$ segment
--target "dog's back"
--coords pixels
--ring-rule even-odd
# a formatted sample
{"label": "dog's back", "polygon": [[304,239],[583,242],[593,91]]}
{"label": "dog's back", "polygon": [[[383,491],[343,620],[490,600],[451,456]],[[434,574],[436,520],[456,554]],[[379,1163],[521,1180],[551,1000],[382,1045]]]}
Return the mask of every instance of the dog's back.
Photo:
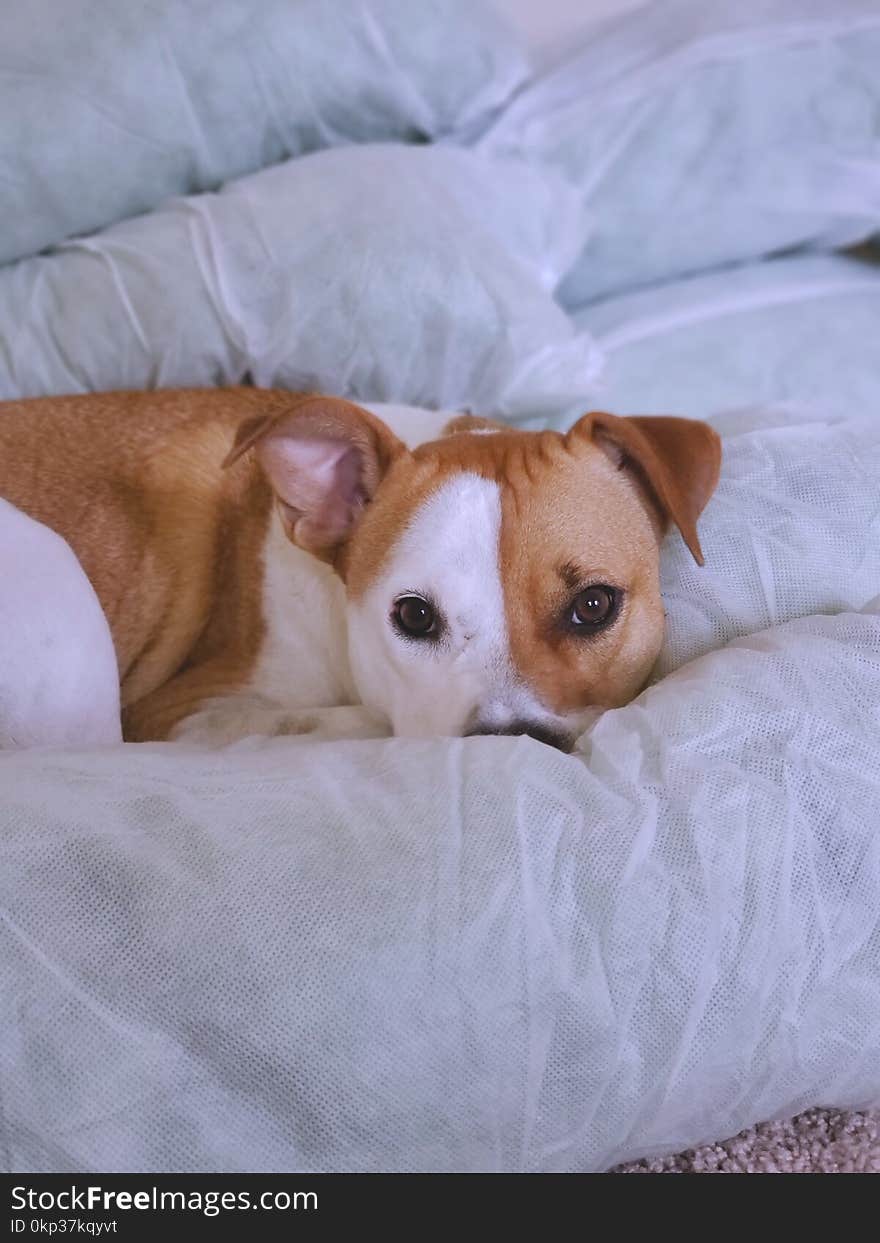
{"label": "dog's back", "polygon": [[[132,703],[163,683],[187,658],[207,626],[221,578],[237,569],[224,544],[224,531],[235,518],[235,547],[248,543],[248,522],[242,526],[240,509],[249,517],[251,526],[268,517],[270,494],[248,463],[226,473],[220,468],[240,420],[270,408],[279,395],[259,390],[232,390],[94,394],[4,403],[0,408],[0,497],[61,535],[72,547],[96,591],[111,628],[118,659],[124,703]],[[257,490],[265,500],[241,506],[242,497]]]}

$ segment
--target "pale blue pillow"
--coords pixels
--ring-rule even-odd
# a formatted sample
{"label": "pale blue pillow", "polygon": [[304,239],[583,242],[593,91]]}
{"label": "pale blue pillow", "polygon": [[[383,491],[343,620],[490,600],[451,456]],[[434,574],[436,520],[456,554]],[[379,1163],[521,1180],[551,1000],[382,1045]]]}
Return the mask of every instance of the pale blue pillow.
{"label": "pale blue pillow", "polygon": [[588,392],[600,362],[589,335],[579,332],[553,299],[553,289],[584,241],[577,196],[560,180],[515,161],[491,160],[454,147],[363,144],[313,153],[232,183],[223,192],[174,201],[151,213],[0,270],[0,398],[108,389],[229,384],[250,378],[259,385],[328,391],[360,399],[517,414],[554,411]]}
{"label": "pale blue pillow", "polygon": [[873,0],[738,0],[737,4],[706,4],[704,0],[668,0],[637,10],[598,32],[581,52],[522,92],[481,142],[484,151],[518,155],[564,172],[581,191],[594,228],[578,263],[561,288],[563,300],[572,306],[617,292],[799,246],[829,248],[851,244],[877,230],[880,219],[880,6]]}
{"label": "pale blue pillow", "polygon": [[[675,413],[699,419],[741,407],[790,402],[813,409],[824,420],[880,414],[880,266],[841,256],[795,256],[717,272],[591,304],[575,317],[577,323],[595,335],[606,362],[590,400],[615,412],[652,414]],[[724,425],[738,425],[732,412]]]}
{"label": "pale blue pillow", "polygon": [[526,75],[525,57],[514,35],[485,0],[243,0],[30,0],[0,7],[0,263],[31,254],[63,239],[145,211],[169,195],[212,189],[231,178],[316,148],[357,141],[428,140],[466,126],[472,130],[503,103]]}

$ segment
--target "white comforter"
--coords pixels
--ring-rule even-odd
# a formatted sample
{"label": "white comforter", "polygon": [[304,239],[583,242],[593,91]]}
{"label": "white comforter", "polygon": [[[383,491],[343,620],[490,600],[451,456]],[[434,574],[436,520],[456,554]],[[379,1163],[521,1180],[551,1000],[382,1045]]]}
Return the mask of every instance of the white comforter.
{"label": "white comforter", "polygon": [[570,757],[523,738],[322,744],[249,740],[215,753],[168,745],[2,755],[0,850],[0,1147],[11,1170],[587,1170],[712,1139],[811,1104],[863,1105],[880,1101],[880,598],[880,423],[800,424],[793,412],[740,416],[743,433],[727,441],[724,480],[703,524],[707,570],[692,570],[671,539],[663,565],[671,635],[661,668],[678,668],[627,708],[606,714]]}
{"label": "white comforter", "polygon": [[[717,1138],[804,1106],[880,1104],[880,397],[876,345],[878,270],[830,260],[779,260],[589,305],[575,325],[554,296],[560,283],[573,302],[803,245],[823,247],[869,237],[880,221],[877,91],[880,30],[872,0],[755,0],[727,6],[665,0],[592,41],[586,52],[524,89],[524,57],[478,0],[275,3],[212,0],[208,43],[189,38],[194,4],[122,4],[85,39],[93,3],[46,0],[9,9],[5,87],[18,120],[0,154],[6,211],[0,275],[0,392],[7,396],[243,380],[566,422],[607,395],[616,410],[707,411],[784,397],[792,408],[726,411],[724,476],[700,526],[707,567],[698,570],[673,535],[662,556],[669,633],[655,685],[627,708],[605,714],[570,757],[523,738],[347,743],[249,739],[216,753],[176,744],[0,754],[0,1168],[15,1170],[588,1170]],[[0,533],[0,626],[47,567]],[[575,41],[542,33],[545,52]]]}

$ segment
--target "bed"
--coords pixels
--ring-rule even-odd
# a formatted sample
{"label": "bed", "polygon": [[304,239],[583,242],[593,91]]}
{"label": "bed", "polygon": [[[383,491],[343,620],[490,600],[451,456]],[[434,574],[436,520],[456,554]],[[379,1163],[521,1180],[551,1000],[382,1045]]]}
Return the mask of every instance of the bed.
{"label": "bed", "polygon": [[[880,270],[880,16],[870,0],[755,0],[711,10],[694,0],[600,7],[595,23],[566,27],[567,6],[550,6],[537,30],[529,7],[457,0],[266,3],[227,0],[151,7],[118,0],[97,24],[87,0],[37,0],[25,22],[0,13],[0,43],[21,72],[0,78],[0,112],[20,119],[0,140],[0,398],[126,387],[245,383],[334,391],[366,403],[491,414],[527,427],[566,426],[588,408],[707,417],[725,437],[722,481],[701,525],[704,570],[670,536],[661,559],[669,634],[651,685],[632,705],[604,714],[568,756],[527,738],[350,741],[251,738],[215,751],[182,743],[0,752],[0,1162],[7,1171],[589,1171],[679,1151],[815,1105],[854,1109],[880,1106]],[[92,14],[88,52],[73,33]]]}

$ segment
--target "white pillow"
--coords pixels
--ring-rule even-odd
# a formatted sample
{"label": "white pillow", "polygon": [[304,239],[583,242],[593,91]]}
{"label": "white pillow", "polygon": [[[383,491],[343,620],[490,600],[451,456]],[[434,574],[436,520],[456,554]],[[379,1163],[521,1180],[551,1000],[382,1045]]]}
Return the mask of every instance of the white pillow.
{"label": "white pillow", "polygon": [[880,768],[880,614],[798,621],[744,640],[685,668],[597,725],[582,756],[565,756],[529,739],[493,738],[327,744],[277,740],[206,753],[178,744],[6,757],[0,765],[0,1083],[6,1168],[18,1171],[583,1171],[709,1141],[816,1103],[846,1107],[880,1104]]}
{"label": "white pillow", "polygon": [[593,222],[592,234],[560,293],[568,306],[671,278],[804,245],[827,249],[852,243],[880,228],[880,11],[875,0],[746,0],[726,4],[692,0],[665,0],[639,9],[596,31],[577,53],[519,93],[479,144],[487,153],[516,155],[565,173],[583,194],[585,218]]}
{"label": "white pillow", "polygon": [[673,413],[703,419],[723,410],[783,403],[812,407],[818,418],[846,419],[880,412],[880,370],[877,344],[880,339],[880,266],[840,256],[796,256],[710,273],[588,305],[574,317],[577,324],[594,335],[604,354],[604,367],[590,397],[598,406],[622,413],[660,414]]}
{"label": "white pillow", "polygon": [[528,68],[518,41],[487,0],[235,0],[110,0],[32,0],[1,5],[0,144],[0,263],[32,254],[71,235],[90,231],[151,208],[170,195],[215,188],[227,180],[302,153],[332,145],[379,140],[427,141],[463,128],[479,129],[524,79]]}
{"label": "white pillow", "polygon": [[58,535],[0,497],[0,635],[0,751],[37,745],[102,745],[122,742],[118,664],[108,623],[97,596],[71,547]]}
{"label": "white pillow", "polygon": [[155,212],[60,247],[57,252],[0,269],[0,396],[8,398],[105,389],[209,385],[252,379],[259,385],[327,391],[356,398],[515,414],[548,412],[576,401],[588,389],[601,362],[588,334],[578,333],[553,298],[553,290],[584,241],[576,195],[558,179],[515,161],[494,161],[458,148],[382,144],[342,147],[306,156],[229,184],[222,192],[172,202]]}

